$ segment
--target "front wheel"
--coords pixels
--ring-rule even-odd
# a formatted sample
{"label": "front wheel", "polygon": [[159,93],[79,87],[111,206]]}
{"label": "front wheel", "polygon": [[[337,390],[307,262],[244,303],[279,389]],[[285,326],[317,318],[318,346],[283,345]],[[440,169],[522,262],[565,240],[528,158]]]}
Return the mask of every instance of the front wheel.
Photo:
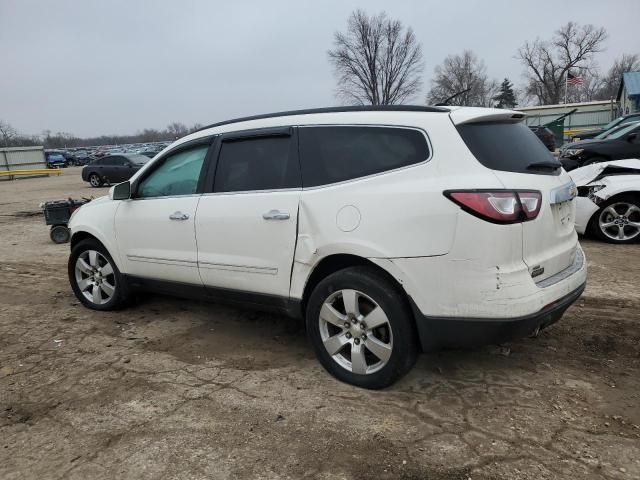
{"label": "front wheel", "polygon": [[603,204],[592,220],[592,227],[596,236],[602,240],[611,243],[625,244],[632,243],[640,240],[640,197],[629,195],[614,197]]}
{"label": "front wheel", "polygon": [[418,353],[417,336],[411,312],[403,293],[382,273],[371,267],[352,267],[337,272],[325,278],[316,286],[309,299],[306,314],[307,331],[318,359],[326,370],[340,380],[363,388],[376,389],[387,387],[407,373],[415,362]]}
{"label": "front wheel", "polygon": [[126,305],[129,297],[129,291],[125,278],[119,271],[113,260],[105,248],[97,240],[88,239],[80,242],[73,248],[68,263],[68,275],[73,292],[81,303],[88,308],[98,310],[113,310],[121,308]]}
{"label": "front wheel", "polygon": [[103,182],[102,181],[98,174],[94,173],[89,176],[89,182],[92,187],[96,188],[101,186]]}

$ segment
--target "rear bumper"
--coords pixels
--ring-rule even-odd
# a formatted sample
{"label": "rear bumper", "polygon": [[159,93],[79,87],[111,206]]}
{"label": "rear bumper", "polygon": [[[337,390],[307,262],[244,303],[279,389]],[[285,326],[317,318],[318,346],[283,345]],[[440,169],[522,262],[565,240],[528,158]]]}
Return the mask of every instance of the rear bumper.
{"label": "rear bumper", "polygon": [[538,311],[532,314],[517,317],[493,319],[487,318],[471,318],[437,317],[423,315],[416,305],[412,303],[421,345],[424,351],[430,351],[441,348],[469,348],[483,345],[500,343],[527,336],[535,331],[546,327],[558,321],[564,313],[582,294],[586,286],[586,281],[576,289]]}

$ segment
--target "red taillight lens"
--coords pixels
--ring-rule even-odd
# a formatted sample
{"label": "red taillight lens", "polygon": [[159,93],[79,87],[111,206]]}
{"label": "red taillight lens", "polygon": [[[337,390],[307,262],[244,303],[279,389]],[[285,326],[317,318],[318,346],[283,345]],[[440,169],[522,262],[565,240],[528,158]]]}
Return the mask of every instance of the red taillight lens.
{"label": "red taillight lens", "polygon": [[502,190],[463,190],[459,191],[444,191],[446,196],[465,210],[475,216],[494,223],[507,224],[527,221],[536,218],[540,210],[541,204],[541,193],[536,191]]}

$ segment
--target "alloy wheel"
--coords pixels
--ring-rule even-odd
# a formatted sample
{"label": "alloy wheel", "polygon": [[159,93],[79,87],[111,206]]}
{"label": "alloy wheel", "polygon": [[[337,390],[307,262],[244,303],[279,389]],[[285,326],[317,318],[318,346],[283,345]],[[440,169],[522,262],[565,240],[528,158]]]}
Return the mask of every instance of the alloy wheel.
{"label": "alloy wheel", "polygon": [[96,250],[86,250],[79,255],[75,264],[75,279],[78,287],[82,295],[89,301],[95,304],[100,305],[107,304],[115,294],[116,284],[113,266],[105,256]]}
{"label": "alloy wheel", "polygon": [[626,202],[619,202],[610,205],[603,210],[600,215],[598,221],[601,232],[610,239],[618,241],[627,241],[637,237],[640,233],[640,207],[634,204]]}
{"label": "alloy wheel", "polygon": [[334,361],[349,372],[364,375],[371,374],[380,370],[389,362],[393,349],[393,336],[391,326],[386,314],[376,302],[364,293],[356,290],[344,289],[335,292],[328,297],[322,305],[319,316],[319,327],[321,339],[324,347]]}

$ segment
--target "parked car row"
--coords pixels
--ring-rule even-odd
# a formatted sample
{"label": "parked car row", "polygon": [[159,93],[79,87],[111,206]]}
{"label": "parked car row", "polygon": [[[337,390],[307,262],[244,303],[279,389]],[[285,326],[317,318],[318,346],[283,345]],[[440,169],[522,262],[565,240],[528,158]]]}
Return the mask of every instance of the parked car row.
{"label": "parked car row", "polygon": [[152,158],[169,145],[172,142],[155,142],[144,144],[126,145],[114,147],[101,146],[93,148],[83,148],[83,147],[64,149],[51,149],[45,150],[45,155],[48,168],[62,168],[70,166],[80,166],[89,164],[97,159],[112,155],[142,155],[148,158]]}

